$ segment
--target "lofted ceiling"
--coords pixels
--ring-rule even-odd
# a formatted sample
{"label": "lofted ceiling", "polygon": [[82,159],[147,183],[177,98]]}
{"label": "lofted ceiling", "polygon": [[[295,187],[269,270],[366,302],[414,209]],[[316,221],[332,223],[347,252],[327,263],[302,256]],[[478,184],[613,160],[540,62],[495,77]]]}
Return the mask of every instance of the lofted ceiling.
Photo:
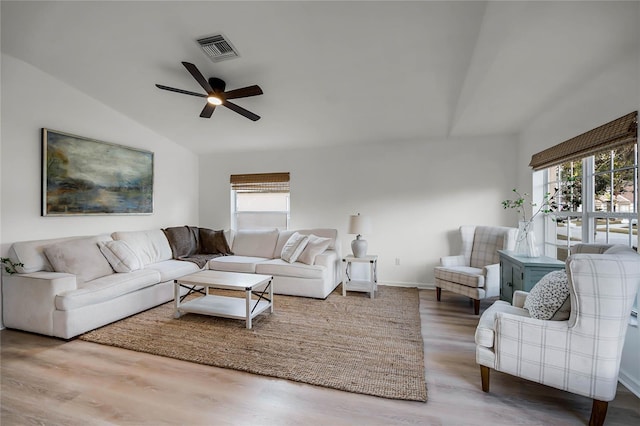
{"label": "lofted ceiling", "polygon": [[[450,137],[517,133],[546,108],[606,69],[608,65],[631,55],[639,56],[639,2],[605,2],[357,1],[232,1],[121,1],[19,2],[1,1],[1,32],[2,52],[29,63],[138,122],[197,153],[232,150],[283,148],[432,140]],[[255,123],[225,108],[217,108],[211,119],[199,118],[204,100],[157,89],[155,83],[197,92],[202,90],[180,62],[193,62],[205,76],[225,79],[228,90],[255,84],[261,85],[265,95],[235,100],[237,104],[263,117]],[[240,58],[214,63],[198,48],[196,38],[222,32],[240,52]]]}

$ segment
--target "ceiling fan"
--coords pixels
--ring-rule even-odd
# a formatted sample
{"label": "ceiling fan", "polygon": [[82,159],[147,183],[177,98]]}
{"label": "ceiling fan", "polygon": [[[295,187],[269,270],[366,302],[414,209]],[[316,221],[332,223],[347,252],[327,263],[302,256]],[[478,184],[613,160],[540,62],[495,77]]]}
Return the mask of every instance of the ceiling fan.
{"label": "ceiling fan", "polygon": [[253,121],[258,121],[261,117],[229,101],[229,99],[234,99],[262,95],[263,91],[259,86],[254,85],[225,92],[226,83],[222,80],[218,78],[211,78],[207,80],[193,63],[181,62],[184,66],[206,92],[206,94],[198,93],[157,84],[156,87],[165,90],[205,98],[207,99],[207,103],[201,112],[199,117],[206,118],[210,118],[215,110],[216,106],[222,105]]}

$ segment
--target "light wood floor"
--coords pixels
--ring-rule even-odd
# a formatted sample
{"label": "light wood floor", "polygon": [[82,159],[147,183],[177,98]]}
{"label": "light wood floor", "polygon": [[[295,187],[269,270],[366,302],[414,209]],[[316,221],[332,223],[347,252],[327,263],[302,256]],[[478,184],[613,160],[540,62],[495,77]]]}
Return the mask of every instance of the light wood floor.
{"label": "light wood floor", "polygon": [[[66,341],[9,330],[1,331],[1,424],[5,426],[34,424],[67,425],[349,425],[579,425],[588,423],[591,405],[589,399],[522,380],[505,374],[492,372],[490,394],[481,392],[479,368],[476,364],[473,337],[477,320],[467,299],[444,291],[443,301],[437,304],[434,291],[421,290],[422,329],[425,345],[426,378],[429,398],[427,403],[388,400],[196,364],[124,350],[76,340]],[[609,406],[606,425],[640,425],[640,400],[619,384],[617,397]],[[491,302],[483,302],[480,308],[485,309]]]}

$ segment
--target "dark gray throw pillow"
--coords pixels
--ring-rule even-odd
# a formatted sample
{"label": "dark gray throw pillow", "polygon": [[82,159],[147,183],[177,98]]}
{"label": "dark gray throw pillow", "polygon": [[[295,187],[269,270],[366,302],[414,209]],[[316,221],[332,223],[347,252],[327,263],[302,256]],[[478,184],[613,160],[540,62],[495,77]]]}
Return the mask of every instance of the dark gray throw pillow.
{"label": "dark gray throw pillow", "polygon": [[213,254],[234,255],[230,248],[222,230],[215,230],[204,228],[199,228],[200,246],[200,253],[205,254]]}

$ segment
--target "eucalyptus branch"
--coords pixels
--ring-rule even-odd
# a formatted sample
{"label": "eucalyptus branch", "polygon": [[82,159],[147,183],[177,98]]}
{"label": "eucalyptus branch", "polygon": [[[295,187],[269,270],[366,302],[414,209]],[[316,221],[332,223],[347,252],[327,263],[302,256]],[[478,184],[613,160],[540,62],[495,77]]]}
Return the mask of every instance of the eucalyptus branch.
{"label": "eucalyptus branch", "polygon": [[19,262],[14,263],[10,258],[7,258],[3,257],[1,258],[0,259],[0,263],[2,263],[6,272],[11,275],[16,273],[19,272],[15,269],[18,267],[23,267],[24,265],[23,263]]}
{"label": "eucalyptus branch", "polygon": [[[515,187],[512,191],[517,195],[517,198],[512,200],[511,199],[505,200],[502,203],[504,210],[509,208],[514,209],[521,215],[521,220],[528,223],[532,221],[538,214],[543,213],[547,214],[557,209],[557,206],[555,202],[555,198],[558,193],[557,187],[553,195],[548,192],[543,195],[543,200],[540,206],[532,202],[527,203],[527,197],[529,197],[529,193],[520,193]],[[538,207],[536,211],[532,215],[530,219],[527,219],[527,206],[534,207]]]}

